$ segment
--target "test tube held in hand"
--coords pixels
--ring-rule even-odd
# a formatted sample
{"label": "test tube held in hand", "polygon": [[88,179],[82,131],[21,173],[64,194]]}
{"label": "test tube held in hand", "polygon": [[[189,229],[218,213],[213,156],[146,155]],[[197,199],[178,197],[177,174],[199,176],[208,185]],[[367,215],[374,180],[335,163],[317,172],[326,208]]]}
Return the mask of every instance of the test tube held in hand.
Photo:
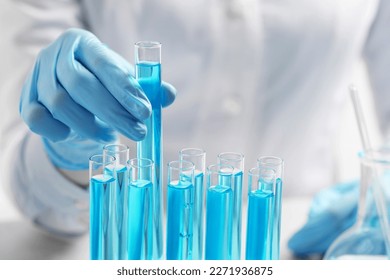
{"label": "test tube held in hand", "polygon": [[161,191],[162,185],[162,176],[163,172],[162,165],[162,143],[161,100],[161,46],[160,42],[142,41],[135,44],[136,79],[141,86],[152,106],[152,113],[150,117],[144,121],[147,128],[147,133],[144,139],[137,143],[137,157],[151,159],[154,163],[153,203],[152,207],[153,219],[153,259],[161,259],[163,249],[162,232],[162,195]]}

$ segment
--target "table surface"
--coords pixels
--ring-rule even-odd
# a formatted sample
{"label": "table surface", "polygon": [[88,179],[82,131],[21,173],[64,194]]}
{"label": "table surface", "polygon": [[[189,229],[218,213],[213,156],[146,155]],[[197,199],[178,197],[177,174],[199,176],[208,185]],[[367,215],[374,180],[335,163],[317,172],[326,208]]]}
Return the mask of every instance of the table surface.
{"label": "table surface", "polygon": [[[49,235],[39,229],[19,214],[9,197],[4,193],[4,189],[0,188],[0,259],[5,260],[81,260],[89,259],[89,236],[85,235],[75,239],[67,240],[60,239]],[[307,197],[288,197],[283,199],[282,208],[281,252],[281,259],[296,259],[287,248],[287,242],[290,236],[305,223],[311,199]],[[243,219],[243,228],[245,228],[245,219]]]}

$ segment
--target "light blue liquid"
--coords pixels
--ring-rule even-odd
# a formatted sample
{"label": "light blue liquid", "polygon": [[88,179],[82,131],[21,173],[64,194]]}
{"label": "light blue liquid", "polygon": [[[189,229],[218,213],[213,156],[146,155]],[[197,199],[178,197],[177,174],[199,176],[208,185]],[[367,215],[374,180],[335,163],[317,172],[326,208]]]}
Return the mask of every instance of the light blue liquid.
{"label": "light blue liquid", "polygon": [[233,177],[233,187],[234,201],[233,210],[232,243],[232,260],[239,260],[241,257],[241,238],[242,204],[242,192],[243,172],[240,170],[235,170]]}
{"label": "light blue liquid", "polygon": [[[109,259],[127,259],[127,222],[128,204],[127,200],[128,192],[128,171],[126,166],[122,165],[118,165],[116,166],[107,166],[105,170],[107,174],[108,174],[116,178],[116,182],[115,186],[110,193],[110,202],[107,202],[111,205],[110,207],[111,217],[109,225],[110,225],[110,232],[108,232],[109,243],[109,247],[107,250],[110,256]],[[115,168],[115,174],[113,173]]]}
{"label": "light blue liquid", "polygon": [[108,239],[107,232],[109,227],[110,215],[108,202],[110,197],[110,193],[115,187],[115,178],[107,174],[94,175],[90,180],[90,258],[93,260],[99,260],[108,259],[109,255],[107,251],[108,245]]}
{"label": "light blue liquid", "polygon": [[204,176],[203,172],[196,171],[195,175],[194,192],[194,196],[193,219],[193,237],[192,260],[201,260],[203,257],[203,219],[204,221],[203,214],[203,202],[204,204],[203,195],[204,191],[203,190],[203,186]]}
{"label": "light blue liquid", "polygon": [[206,211],[206,237],[205,260],[226,260],[231,259],[232,247],[232,227],[233,193],[231,188],[222,185],[218,185],[213,187],[209,187],[207,192]]}
{"label": "light blue liquid", "polygon": [[153,211],[152,203],[153,201],[153,186],[151,182],[146,180],[139,180],[129,184],[129,201],[128,224],[128,255],[127,259],[134,260],[143,260],[152,258],[153,250]]}
{"label": "light blue liquid", "polygon": [[248,215],[247,226],[246,249],[246,260],[266,260],[270,259],[271,223],[272,219],[273,203],[274,194],[270,191],[255,190],[249,193],[248,198]]}
{"label": "light blue liquid", "polygon": [[136,78],[147,96],[152,105],[152,115],[145,122],[147,129],[146,137],[142,141],[138,142],[137,149],[137,158],[147,158],[153,160],[155,166],[154,171],[153,210],[153,259],[160,259],[162,256],[162,219],[161,186],[163,170],[162,169],[162,141],[161,136],[162,132],[161,111],[161,65],[157,63],[156,64],[146,63],[138,63],[136,66]]}
{"label": "light blue liquid", "polygon": [[168,186],[167,224],[167,239],[166,256],[167,260],[188,260],[192,259],[192,249],[193,227],[193,202],[194,196],[192,183],[187,181],[172,181]]}
{"label": "light blue liquid", "polygon": [[274,214],[272,223],[273,229],[272,228],[271,245],[272,243],[271,252],[271,258],[272,260],[276,260],[280,259],[280,241],[281,221],[282,199],[282,181],[279,177],[276,180],[275,192],[274,207]]}

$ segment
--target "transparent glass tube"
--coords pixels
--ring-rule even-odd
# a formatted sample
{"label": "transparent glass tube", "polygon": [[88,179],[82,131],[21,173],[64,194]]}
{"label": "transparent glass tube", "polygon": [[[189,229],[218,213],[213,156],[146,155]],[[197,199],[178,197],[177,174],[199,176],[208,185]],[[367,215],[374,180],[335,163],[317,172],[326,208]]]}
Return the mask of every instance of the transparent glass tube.
{"label": "transparent glass tube", "polygon": [[108,144],[103,147],[103,155],[116,157],[116,162],[115,169],[107,168],[109,172],[115,172],[116,183],[116,187],[112,189],[112,196],[114,209],[113,210],[113,215],[115,215],[115,219],[113,219],[112,230],[113,232],[117,231],[117,234],[113,235],[113,244],[117,244],[117,247],[113,249],[116,256],[115,259],[127,259],[127,235],[128,205],[128,173],[127,162],[129,159],[129,147],[123,144]]}
{"label": "transparent glass tube", "polygon": [[115,174],[107,172],[107,166],[115,166],[115,158],[111,156],[95,155],[89,158],[89,174],[90,184],[89,188],[90,196],[90,259],[95,260],[113,259],[112,252],[112,248],[116,246],[112,242],[113,238],[110,237],[113,233],[110,228],[113,218],[110,210],[112,206],[111,192],[115,187]]}
{"label": "transparent glass tube", "polygon": [[271,250],[270,250],[272,238],[274,209],[275,187],[275,171],[272,169],[261,167],[254,167],[248,173],[248,206],[247,225],[246,248],[246,260],[267,260],[271,259]]}
{"label": "transparent glass tube", "polygon": [[[352,260],[356,259],[367,260],[390,259],[390,246],[389,242],[390,236],[389,224],[390,196],[390,149],[383,149],[378,151],[370,150],[360,154],[360,195],[357,214],[357,219],[354,225],[342,233],[329,247],[324,256],[324,259],[333,260],[347,259]],[[380,190],[380,197],[376,192]],[[378,204],[378,197],[381,201]]]}
{"label": "transparent glass tube", "polygon": [[167,180],[168,184],[167,189],[168,196],[167,203],[167,227],[166,250],[166,256],[167,260],[188,260],[192,259],[193,218],[194,186],[194,163],[187,161],[171,161],[168,165],[168,176]]}
{"label": "transparent glass tube", "polygon": [[231,152],[225,152],[221,153],[217,156],[219,164],[226,164],[230,165],[234,167],[233,182],[233,194],[234,198],[233,209],[232,234],[232,260],[239,260],[241,257],[241,235],[242,213],[242,186],[243,182],[244,162],[244,155],[239,153]]}
{"label": "transparent glass tube", "polygon": [[153,259],[160,259],[162,256],[162,250],[163,246],[162,241],[162,200],[161,187],[163,170],[162,169],[162,132],[161,109],[161,44],[157,42],[147,41],[142,41],[135,44],[136,79],[141,86],[152,106],[152,114],[145,122],[147,129],[147,133],[144,139],[137,144],[137,158],[147,158],[153,161],[155,166],[154,171],[153,201]]}
{"label": "transparent glass tube", "polygon": [[274,213],[273,217],[274,221],[272,222],[273,226],[272,235],[271,234],[272,242],[271,240],[272,245],[270,249],[271,251],[271,259],[276,260],[280,259],[280,240],[281,230],[282,200],[283,182],[284,162],[281,158],[273,156],[264,156],[258,158],[257,161],[259,167],[272,168],[275,172],[275,177],[276,181],[275,190],[274,209]]}
{"label": "transparent glass tube", "polygon": [[206,173],[207,181],[206,210],[206,235],[205,258],[207,260],[230,260],[232,257],[232,226],[233,208],[234,200],[232,188],[234,169],[231,165],[217,164],[208,166]]}
{"label": "transparent glass tube", "polygon": [[152,160],[139,158],[135,158],[128,161],[129,179],[129,197],[128,228],[128,259],[133,260],[149,260],[153,258],[153,210],[154,212],[153,203],[154,171],[154,165]]}
{"label": "transparent glass tube", "polygon": [[185,148],[180,151],[180,160],[189,161],[193,163],[195,167],[194,176],[194,193],[193,216],[193,235],[192,258],[194,260],[201,260],[203,257],[203,234],[204,226],[203,228],[204,218],[203,210],[204,206],[204,179],[206,160],[206,153],[204,150],[197,148]]}

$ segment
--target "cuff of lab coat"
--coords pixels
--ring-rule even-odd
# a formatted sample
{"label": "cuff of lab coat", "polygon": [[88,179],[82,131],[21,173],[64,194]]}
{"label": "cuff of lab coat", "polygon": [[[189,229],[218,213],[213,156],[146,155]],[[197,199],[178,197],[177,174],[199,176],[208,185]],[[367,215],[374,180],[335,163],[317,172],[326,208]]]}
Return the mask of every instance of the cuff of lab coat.
{"label": "cuff of lab coat", "polygon": [[27,173],[27,182],[32,183],[31,187],[35,197],[39,201],[42,208],[33,219],[35,223],[51,232],[56,234],[69,236],[78,235],[85,232],[88,228],[89,198],[88,190],[81,188],[64,177],[53,165],[49,159],[44,149],[40,136],[35,134],[31,134],[26,144],[25,157],[25,170]]}

